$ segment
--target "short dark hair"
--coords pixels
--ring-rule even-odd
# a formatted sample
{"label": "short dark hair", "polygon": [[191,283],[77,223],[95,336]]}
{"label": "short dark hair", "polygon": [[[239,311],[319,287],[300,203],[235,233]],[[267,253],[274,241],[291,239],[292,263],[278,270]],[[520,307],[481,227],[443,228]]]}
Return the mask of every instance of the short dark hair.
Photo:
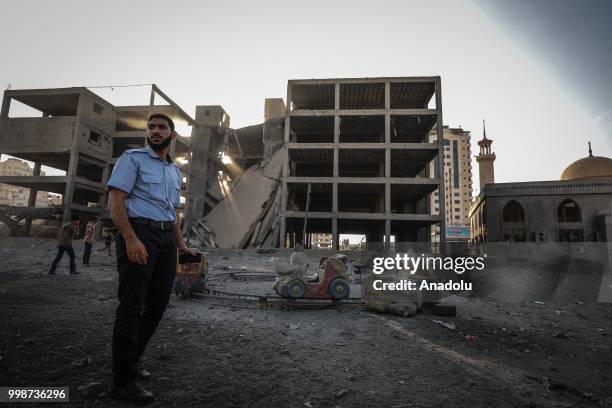
{"label": "short dark hair", "polygon": [[78,216],[73,216],[72,219],[73,223],[75,221],[80,221],[80,217],[77,215]]}
{"label": "short dark hair", "polygon": [[167,121],[169,126],[172,132],[173,131],[174,133],[175,127],[173,120],[168,116],[164,114],[160,113],[154,113],[149,116],[149,117],[147,121],[147,125],[151,120],[151,119],[156,118],[162,119]]}

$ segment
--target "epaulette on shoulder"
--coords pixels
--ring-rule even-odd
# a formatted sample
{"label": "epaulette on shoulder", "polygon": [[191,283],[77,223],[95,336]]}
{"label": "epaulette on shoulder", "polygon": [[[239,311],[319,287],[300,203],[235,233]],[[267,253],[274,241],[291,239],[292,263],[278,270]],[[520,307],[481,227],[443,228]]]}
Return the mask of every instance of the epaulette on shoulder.
{"label": "epaulette on shoulder", "polygon": [[142,153],[146,153],[147,151],[147,149],[145,148],[137,148],[135,149],[129,149],[124,151],[125,154]]}

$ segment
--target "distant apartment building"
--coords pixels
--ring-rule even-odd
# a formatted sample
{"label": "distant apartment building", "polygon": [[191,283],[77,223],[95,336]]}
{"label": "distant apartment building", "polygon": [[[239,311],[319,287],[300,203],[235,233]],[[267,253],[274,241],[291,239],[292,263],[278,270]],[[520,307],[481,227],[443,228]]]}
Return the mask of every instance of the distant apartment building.
{"label": "distant apartment building", "polygon": [[[30,189],[29,188],[0,183],[0,205],[19,206],[26,207],[28,205]],[[27,162],[13,158],[10,158],[0,163],[0,176],[32,176],[33,172],[33,168],[29,166]],[[50,203],[50,195],[46,192],[37,192],[35,207],[47,207]],[[46,175],[42,171],[40,175]]]}
{"label": "distant apartment building", "polygon": [[333,243],[332,238],[332,234],[328,234],[316,233],[312,235],[312,248],[323,249],[332,249],[332,245]]}
{"label": "distant apartment building", "polygon": [[49,193],[48,200],[48,205],[51,206],[57,206],[62,205],[62,196],[59,194],[57,194]]}
{"label": "distant apartment building", "polygon": [[[436,177],[444,178],[445,192],[444,202],[446,226],[446,239],[451,240],[467,240],[471,237],[469,233],[470,223],[469,212],[472,199],[472,176],[470,132],[459,128],[451,128],[445,125],[443,129],[444,161],[444,174],[439,174],[437,163],[438,157],[431,165],[431,170]],[[440,198],[438,191],[434,191],[431,200],[431,214],[439,214],[440,208]],[[440,233],[439,226],[435,225],[432,231],[432,241],[439,242]],[[437,136],[432,130],[429,135],[430,141],[435,141]]]}

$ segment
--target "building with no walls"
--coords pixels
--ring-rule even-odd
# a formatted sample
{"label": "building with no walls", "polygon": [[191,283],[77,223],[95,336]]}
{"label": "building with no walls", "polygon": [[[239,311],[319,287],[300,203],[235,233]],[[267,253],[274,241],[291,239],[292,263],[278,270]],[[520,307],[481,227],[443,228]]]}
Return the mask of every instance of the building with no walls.
{"label": "building with no walls", "polygon": [[[339,248],[339,234],[364,234],[368,243],[391,242],[391,236],[398,242],[427,242],[431,240],[431,228],[436,225],[444,227],[445,218],[431,212],[431,193],[437,191],[443,196],[444,182],[432,172],[430,163],[442,154],[442,117],[441,82],[440,77],[395,77],[391,78],[361,78],[292,80],[288,82],[284,135],[285,154],[282,173],[282,190],[280,229],[280,245],[292,247],[306,237],[305,247],[310,247],[312,234],[332,234],[332,248]],[[438,174],[442,174],[442,161],[438,161]],[[435,138],[429,139],[431,129],[435,129]],[[307,235],[303,231],[307,216]],[[440,212],[445,214],[442,202]]]}

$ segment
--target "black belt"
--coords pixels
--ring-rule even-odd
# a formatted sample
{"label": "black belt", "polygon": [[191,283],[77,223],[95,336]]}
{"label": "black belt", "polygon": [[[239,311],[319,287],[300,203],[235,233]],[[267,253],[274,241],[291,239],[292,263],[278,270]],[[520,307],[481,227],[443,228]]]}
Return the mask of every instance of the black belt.
{"label": "black belt", "polygon": [[130,221],[138,224],[147,225],[151,227],[157,228],[163,231],[170,231],[174,229],[174,223],[169,221],[156,221],[141,217],[137,217],[133,218],[129,218]]}

